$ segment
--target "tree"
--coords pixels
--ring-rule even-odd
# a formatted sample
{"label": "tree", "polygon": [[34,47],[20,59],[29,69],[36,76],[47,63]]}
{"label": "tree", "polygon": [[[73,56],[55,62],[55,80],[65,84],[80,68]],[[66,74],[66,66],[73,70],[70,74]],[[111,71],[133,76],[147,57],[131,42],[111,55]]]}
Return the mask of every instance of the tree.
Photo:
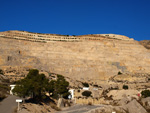
{"label": "tree", "polygon": [[121,75],[123,73],[119,71],[118,74],[119,75]]}
{"label": "tree", "polygon": [[70,93],[68,91],[69,81],[68,83],[62,75],[57,75],[57,80],[53,80],[49,81],[50,80],[46,78],[44,74],[39,74],[39,71],[36,69],[31,69],[25,78],[21,80],[17,81],[15,88],[13,89],[13,93],[15,93],[19,96],[21,97],[32,96],[33,100],[40,100],[44,99],[46,92],[50,93],[48,94],[52,93],[52,97],[56,98],[58,99],[59,97],[68,98],[68,97]]}
{"label": "tree", "polygon": [[47,90],[50,96],[50,93],[54,92],[55,88],[55,86],[56,80],[51,80],[48,85]]}
{"label": "tree", "polygon": [[60,97],[66,98],[67,99],[70,94],[68,91],[69,89],[68,90],[69,82],[68,83],[62,75],[57,75],[57,80],[54,80],[50,81],[49,85],[48,89],[49,88],[48,90],[51,92],[52,90],[52,97],[56,99],[58,99]]}
{"label": "tree", "polygon": [[123,89],[126,89],[124,90],[128,89],[128,85],[123,85]]}
{"label": "tree", "polygon": [[3,76],[4,73],[2,69],[0,69],[0,74],[2,74]]}
{"label": "tree", "polygon": [[142,97],[147,98],[145,97],[150,97],[150,90],[145,90],[141,92],[142,96]]}
{"label": "tree", "polygon": [[84,87],[89,87],[89,84],[85,82],[86,83],[82,83]]}
{"label": "tree", "polygon": [[48,86],[48,81],[49,81],[45,76],[44,74],[39,74],[39,71],[36,69],[31,69],[25,78],[21,80],[17,81],[16,85],[13,91],[13,93],[15,93],[19,96],[23,97],[28,96],[32,96],[33,100],[37,99],[39,100],[43,99],[44,95],[45,97],[45,92],[48,90],[46,90]]}

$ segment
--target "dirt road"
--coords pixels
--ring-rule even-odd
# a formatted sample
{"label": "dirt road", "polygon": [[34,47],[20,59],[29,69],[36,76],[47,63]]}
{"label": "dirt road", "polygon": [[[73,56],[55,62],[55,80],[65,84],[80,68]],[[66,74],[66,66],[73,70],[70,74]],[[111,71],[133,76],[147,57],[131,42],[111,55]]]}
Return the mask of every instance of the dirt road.
{"label": "dirt road", "polygon": [[0,113],[13,113],[14,110],[17,106],[16,99],[18,99],[20,98],[12,95],[10,96],[9,96],[6,98],[1,102],[0,103]]}
{"label": "dirt road", "polygon": [[55,113],[86,113],[91,110],[102,106],[100,105],[95,106],[93,105],[75,105],[65,110],[59,111]]}

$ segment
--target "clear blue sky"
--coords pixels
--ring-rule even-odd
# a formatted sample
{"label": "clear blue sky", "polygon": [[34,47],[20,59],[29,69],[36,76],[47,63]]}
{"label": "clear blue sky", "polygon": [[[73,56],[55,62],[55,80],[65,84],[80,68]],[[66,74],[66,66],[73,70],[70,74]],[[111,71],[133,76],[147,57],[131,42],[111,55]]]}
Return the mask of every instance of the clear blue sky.
{"label": "clear blue sky", "polygon": [[102,34],[109,33],[125,35],[136,40],[150,40],[150,0],[0,0],[0,31],[15,30],[21,30],[33,32],[46,33],[52,33],[68,35],[73,35],[94,34]]}

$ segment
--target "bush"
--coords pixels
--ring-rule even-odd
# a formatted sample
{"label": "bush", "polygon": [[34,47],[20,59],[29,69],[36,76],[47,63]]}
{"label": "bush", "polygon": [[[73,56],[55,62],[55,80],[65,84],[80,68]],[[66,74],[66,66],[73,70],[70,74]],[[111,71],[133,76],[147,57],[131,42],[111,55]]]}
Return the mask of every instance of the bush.
{"label": "bush", "polygon": [[128,85],[123,85],[123,89],[126,89],[124,90],[128,89]]}
{"label": "bush", "polygon": [[2,69],[0,69],[0,74],[4,75],[4,73]]}
{"label": "bush", "polygon": [[5,84],[1,84],[0,82],[0,101],[1,101],[8,96],[5,95],[7,95],[9,90],[10,90],[9,86]]}
{"label": "bush", "polygon": [[123,74],[119,71],[118,74],[119,75]]}
{"label": "bush", "polygon": [[111,87],[110,90],[118,90],[120,88],[116,87]]}
{"label": "bush", "polygon": [[89,87],[89,84],[85,82],[86,83],[82,83],[84,87]]}
{"label": "bush", "polygon": [[0,101],[1,101],[8,96],[4,95],[6,94],[0,92]]}
{"label": "bush", "polygon": [[141,92],[142,97],[147,98],[145,97],[150,97],[150,90],[145,90]]}
{"label": "bush", "polygon": [[57,107],[57,105],[53,103],[50,103],[51,108],[55,109],[57,111],[61,111],[61,109]]}
{"label": "bush", "polygon": [[95,85],[92,86],[97,87],[99,86],[95,84]]}
{"label": "bush", "polygon": [[88,102],[88,105],[92,105],[92,102]]}
{"label": "bush", "polygon": [[92,92],[90,91],[85,91],[81,93],[83,94],[82,95],[87,97],[91,96]]}

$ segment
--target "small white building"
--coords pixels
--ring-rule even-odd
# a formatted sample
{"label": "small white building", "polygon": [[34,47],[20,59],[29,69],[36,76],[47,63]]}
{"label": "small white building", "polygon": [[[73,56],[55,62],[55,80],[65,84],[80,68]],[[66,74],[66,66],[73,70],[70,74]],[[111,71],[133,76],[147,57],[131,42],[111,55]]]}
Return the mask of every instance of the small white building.
{"label": "small white building", "polygon": [[10,85],[10,89],[11,87],[10,91],[10,95],[14,95],[13,94],[12,90],[14,89],[16,85]]}
{"label": "small white building", "polygon": [[89,87],[83,87],[83,90],[89,90]]}
{"label": "small white building", "polygon": [[69,90],[70,94],[68,97],[70,99],[74,99],[74,89],[71,89]]}
{"label": "small white building", "polygon": [[98,88],[93,88],[93,90],[98,90]]}

